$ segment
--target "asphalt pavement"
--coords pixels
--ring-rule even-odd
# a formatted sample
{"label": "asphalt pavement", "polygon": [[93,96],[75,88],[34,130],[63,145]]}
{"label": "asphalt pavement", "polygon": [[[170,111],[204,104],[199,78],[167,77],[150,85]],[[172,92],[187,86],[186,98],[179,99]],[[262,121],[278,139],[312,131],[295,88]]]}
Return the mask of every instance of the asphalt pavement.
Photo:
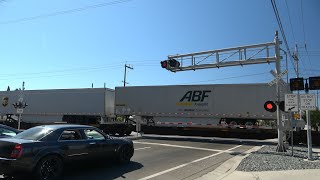
{"label": "asphalt pavement", "polygon": [[105,163],[101,162],[97,164],[84,165],[76,167],[68,168],[61,179],[65,180],[106,179],[146,180],[149,179],[168,179],[177,180],[184,179],[189,180],[198,178],[214,170],[227,160],[251,148],[253,146],[240,143],[224,143],[202,142],[188,141],[174,140],[139,139],[134,140],[135,152],[131,162],[126,165],[116,165],[109,162]]}

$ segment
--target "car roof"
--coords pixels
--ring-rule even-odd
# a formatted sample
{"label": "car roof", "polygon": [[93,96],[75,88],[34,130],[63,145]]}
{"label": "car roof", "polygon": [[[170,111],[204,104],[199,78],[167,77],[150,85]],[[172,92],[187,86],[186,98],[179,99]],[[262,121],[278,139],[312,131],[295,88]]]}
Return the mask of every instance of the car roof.
{"label": "car roof", "polygon": [[41,127],[53,129],[59,129],[74,128],[94,128],[96,127],[86,125],[72,124],[52,124],[48,125],[41,125],[36,127]]}

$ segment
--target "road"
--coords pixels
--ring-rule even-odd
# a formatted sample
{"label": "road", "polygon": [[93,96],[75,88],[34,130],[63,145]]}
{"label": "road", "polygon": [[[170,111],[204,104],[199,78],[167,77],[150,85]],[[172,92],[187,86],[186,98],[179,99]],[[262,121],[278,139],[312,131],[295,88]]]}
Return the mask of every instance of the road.
{"label": "road", "polygon": [[180,180],[189,180],[197,178],[207,173],[212,171],[228,159],[253,147],[252,145],[240,144],[231,144],[223,143],[187,141],[171,140],[141,139],[139,140],[134,140],[135,152],[131,162],[126,165],[116,165],[112,163],[94,163],[83,165],[74,165],[67,167],[61,179],[66,180],[89,180],[102,179],[107,180],[115,179],[120,180],[124,179],[129,180],[146,180],[150,179],[155,180],[161,179]]}

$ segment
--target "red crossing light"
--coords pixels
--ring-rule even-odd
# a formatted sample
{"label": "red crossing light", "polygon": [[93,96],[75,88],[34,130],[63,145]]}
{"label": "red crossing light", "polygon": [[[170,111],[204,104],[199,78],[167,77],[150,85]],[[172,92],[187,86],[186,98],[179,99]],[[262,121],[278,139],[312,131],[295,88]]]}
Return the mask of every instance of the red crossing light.
{"label": "red crossing light", "polygon": [[168,66],[168,61],[162,61],[160,62],[161,64],[162,69],[163,68],[167,68]]}
{"label": "red crossing light", "polygon": [[265,101],[264,107],[266,111],[271,112],[275,112],[277,108],[276,109],[276,104],[272,101],[267,101],[266,103]]}

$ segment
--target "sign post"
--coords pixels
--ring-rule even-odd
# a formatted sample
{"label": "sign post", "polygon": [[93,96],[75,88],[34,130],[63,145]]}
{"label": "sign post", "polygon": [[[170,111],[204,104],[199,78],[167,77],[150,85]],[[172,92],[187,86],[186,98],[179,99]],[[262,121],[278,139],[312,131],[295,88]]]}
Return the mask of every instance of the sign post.
{"label": "sign post", "polygon": [[300,95],[301,109],[302,110],[306,110],[307,126],[307,134],[308,152],[308,160],[313,160],[312,153],[312,146],[311,129],[310,111],[311,110],[316,110],[315,96],[310,94],[302,94],[304,95]]}
{"label": "sign post", "polygon": [[291,125],[290,133],[291,139],[291,150],[292,152],[291,153],[293,157],[293,125],[292,121],[293,121],[291,116],[291,112],[298,112],[298,95],[296,94],[285,94],[285,111],[290,113],[289,114],[290,120],[289,118]]}

